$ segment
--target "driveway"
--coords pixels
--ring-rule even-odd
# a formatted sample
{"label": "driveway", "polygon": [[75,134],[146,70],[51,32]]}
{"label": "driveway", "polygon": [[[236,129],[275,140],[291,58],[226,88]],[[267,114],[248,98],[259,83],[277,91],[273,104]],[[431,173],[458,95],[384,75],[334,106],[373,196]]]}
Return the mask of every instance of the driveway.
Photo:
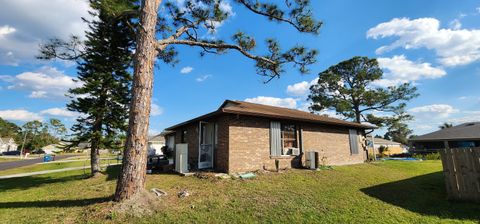
{"label": "driveway", "polygon": [[[17,160],[19,161],[4,162],[0,163],[0,171],[10,169],[17,168],[43,162],[43,157],[39,158],[33,159]],[[73,157],[75,155],[57,155],[56,157],[55,155],[55,160],[57,160],[64,159],[69,157]]]}

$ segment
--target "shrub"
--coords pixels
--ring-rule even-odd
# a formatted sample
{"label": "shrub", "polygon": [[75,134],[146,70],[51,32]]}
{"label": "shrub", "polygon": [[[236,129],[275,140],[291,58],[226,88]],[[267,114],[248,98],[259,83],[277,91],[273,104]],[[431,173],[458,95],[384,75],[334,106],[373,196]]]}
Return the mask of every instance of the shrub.
{"label": "shrub", "polygon": [[378,149],[378,151],[381,157],[382,157],[389,151],[388,147],[381,145]]}
{"label": "shrub", "polygon": [[368,157],[366,161],[366,162],[370,162],[374,161],[374,154],[370,152],[368,153]]}
{"label": "shrub", "polygon": [[440,160],[441,158],[440,159],[440,155],[437,151],[436,153],[419,154],[413,154],[412,157],[414,158],[426,160]]}

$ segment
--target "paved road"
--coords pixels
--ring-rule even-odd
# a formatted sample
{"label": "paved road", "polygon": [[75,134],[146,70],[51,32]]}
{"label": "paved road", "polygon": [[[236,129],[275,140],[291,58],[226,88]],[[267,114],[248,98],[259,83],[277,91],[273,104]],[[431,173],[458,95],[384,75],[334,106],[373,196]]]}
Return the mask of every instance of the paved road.
{"label": "paved road", "polygon": [[[0,176],[0,180],[3,179],[7,179],[21,177],[32,176],[36,175],[53,173],[69,171],[76,170],[89,169],[90,167],[91,166],[87,166],[83,167],[75,167],[67,168],[52,170],[39,171],[35,172],[25,173],[14,174],[10,175]],[[121,163],[113,163],[115,164],[105,165],[101,165],[101,167],[104,167],[116,165],[121,165]]]}
{"label": "paved road", "polygon": [[[8,162],[1,162],[0,165],[0,171],[10,169],[21,167],[43,162],[43,157],[35,159],[30,159],[20,160]],[[55,160],[58,160],[70,157],[72,157],[75,155],[57,155],[56,157],[55,155]]]}

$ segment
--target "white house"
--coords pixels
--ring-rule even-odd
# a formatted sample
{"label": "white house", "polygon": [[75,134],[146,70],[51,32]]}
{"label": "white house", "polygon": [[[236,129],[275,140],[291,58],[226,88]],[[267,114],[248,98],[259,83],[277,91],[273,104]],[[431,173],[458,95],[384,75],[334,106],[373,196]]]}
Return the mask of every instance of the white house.
{"label": "white house", "polygon": [[55,153],[63,151],[66,144],[65,142],[60,142],[56,144],[51,144],[43,147],[41,148],[45,153],[46,154],[55,154]]}
{"label": "white house", "polygon": [[160,134],[150,137],[148,143],[148,154],[151,155],[163,155],[163,153],[161,149],[165,146],[165,138],[163,133],[160,133]]}
{"label": "white house", "polygon": [[7,137],[3,138],[0,138],[0,153],[5,152],[12,151],[16,151],[18,146],[15,142],[13,138]]}

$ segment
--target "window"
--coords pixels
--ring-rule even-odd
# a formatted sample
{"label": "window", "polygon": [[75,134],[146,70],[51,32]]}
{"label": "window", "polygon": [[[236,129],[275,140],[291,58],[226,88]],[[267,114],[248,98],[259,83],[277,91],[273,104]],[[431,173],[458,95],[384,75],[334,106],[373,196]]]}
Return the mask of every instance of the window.
{"label": "window", "polygon": [[272,121],[270,127],[270,138],[271,156],[294,155],[299,155],[299,149],[295,150],[299,146],[298,135],[298,129],[296,125],[287,123],[281,124],[280,122]]}
{"label": "window", "polygon": [[298,147],[297,134],[297,129],[295,125],[291,124],[282,124],[281,128],[282,134],[282,138],[283,148],[296,148]]}
{"label": "window", "polygon": [[187,135],[187,131],[186,130],[182,130],[181,135],[181,143],[188,143],[186,141]]}

